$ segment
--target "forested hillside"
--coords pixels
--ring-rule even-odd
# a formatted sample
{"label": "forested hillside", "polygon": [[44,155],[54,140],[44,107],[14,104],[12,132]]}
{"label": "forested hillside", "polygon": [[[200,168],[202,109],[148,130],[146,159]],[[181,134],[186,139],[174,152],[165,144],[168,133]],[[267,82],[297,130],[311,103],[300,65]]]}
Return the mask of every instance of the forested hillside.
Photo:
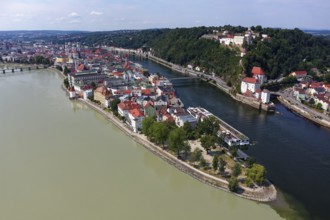
{"label": "forested hillside", "polygon": [[191,64],[194,66],[199,66],[203,68],[208,72],[213,72],[223,77],[227,80],[231,79],[235,80],[238,74],[242,72],[239,63],[240,58],[239,55],[239,50],[234,48],[221,46],[218,41],[214,41],[205,39],[200,39],[201,35],[208,33],[209,29],[204,27],[198,27],[200,28],[178,29],[171,30],[150,42],[150,46],[152,47],[154,55],[155,55],[173,63],[184,65]]}
{"label": "forested hillside", "polygon": [[[245,76],[240,74],[244,72],[249,75],[253,66],[261,66],[270,79],[274,79],[279,77],[288,75],[290,72],[298,70],[309,70],[315,67],[319,69],[324,74],[330,65],[330,40],[323,37],[319,37],[308,34],[298,29],[291,30],[283,29],[262,28],[261,26],[251,28],[254,32],[256,36],[251,45],[243,44],[247,52],[240,66],[239,48],[232,46],[226,46],[220,45],[219,41],[209,40],[200,38],[205,34],[210,34],[214,30],[218,30],[220,33],[226,30],[233,35],[239,33],[243,34],[248,28],[240,27],[225,26],[223,27],[203,27],[187,28],[165,29],[157,29],[133,31],[99,32],[84,34],[74,38],[73,41],[79,41],[88,45],[104,45],[135,49],[143,47],[148,50],[150,47],[153,54],[173,63],[184,65],[191,64],[195,66],[199,66],[208,72],[213,72],[223,77],[232,83],[239,82],[239,78]],[[262,34],[266,34],[269,36],[262,38]]]}
{"label": "forested hillside", "polygon": [[321,37],[312,36],[311,34],[307,34],[298,29],[291,30],[266,28],[262,30],[262,33],[267,34],[270,38],[262,40],[260,38],[255,40],[252,45],[246,45],[247,53],[243,60],[244,66],[248,75],[250,72],[253,65],[261,66],[267,74],[269,78],[273,79],[278,77],[281,75],[288,75],[290,72],[298,70],[305,70],[309,71],[310,69],[315,67],[324,72],[326,67],[330,67],[330,41]]}

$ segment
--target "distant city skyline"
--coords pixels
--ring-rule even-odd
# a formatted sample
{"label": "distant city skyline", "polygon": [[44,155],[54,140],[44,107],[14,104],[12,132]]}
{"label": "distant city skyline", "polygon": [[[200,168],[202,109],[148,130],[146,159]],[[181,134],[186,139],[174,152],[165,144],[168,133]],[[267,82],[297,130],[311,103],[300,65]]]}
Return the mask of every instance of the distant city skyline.
{"label": "distant city skyline", "polygon": [[168,28],[203,26],[222,26],[228,24],[235,26],[240,25],[246,27],[260,25],[264,27],[297,28],[306,29],[330,29],[329,14],[330,8],[330,4],[328,0],[235,0],[228,1],[218,0],[205,0],[201,1],[183,0],[87,0],[9,0],[11,1],[0,1],[0,30],[72,30],[101,31],[131,29]]}

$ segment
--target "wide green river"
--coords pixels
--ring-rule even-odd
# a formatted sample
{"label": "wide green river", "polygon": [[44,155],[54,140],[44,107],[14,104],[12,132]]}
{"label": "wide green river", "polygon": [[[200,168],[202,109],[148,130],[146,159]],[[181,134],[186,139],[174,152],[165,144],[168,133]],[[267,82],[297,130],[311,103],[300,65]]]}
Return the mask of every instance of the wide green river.
{"label": "wide green river", "polygon": [[268,205],[256,203],[213,188],[202,183],[179,171],[154,155],[132,140],[99,114],[80,103],[70,101],[61,88],[62,79],[55,73],[41,70],[20,75],[0,77],[0,220],[86,220],[133,219],[155,220],[168,219],[227,219],[264,220],[281,219],[277,213]]}

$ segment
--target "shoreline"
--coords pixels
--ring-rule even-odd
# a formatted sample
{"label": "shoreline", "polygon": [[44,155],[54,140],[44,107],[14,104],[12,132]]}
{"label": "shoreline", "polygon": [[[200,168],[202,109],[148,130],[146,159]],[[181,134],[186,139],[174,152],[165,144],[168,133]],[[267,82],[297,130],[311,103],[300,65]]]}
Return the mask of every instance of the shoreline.
{"label": "shoreline", "polygon": [[[250,97],[246,97],[240,94],[235,94],[235,95],[231,93],[231,87],[227,86],[225,82],[219,78],[215,78],[207,74],[206,77],[200,77],[200,79],[210,84],[215,86],[236,101],[244,104],[254,108],[258,110],[262,110],[268,113],[273,113],[274,109],[271,108],[266,104],[259,102],[255,99]],[[110,48],[110,50],[122,53],[127,53],[133,55],[139,56],[152,61],[161,65],[171,70],[179,73],[185,75],[191,75],[195,77],[198,76],[205,76],[205,74],[201,72],[197,72],[193,70],[167,61],[153,55],[148,55],[142,54],[135,50],[130,49],[116,48]]]}
{"label": "shoreline", "polygon": [[295,105],[290,104],[286,99],[281,96],[280,96],[276,98],[279,99],[277,100],[287,108],[294,112],[296,114],[310,121],[327,128],[330,128],[330,123],[324,120],[316,118],[312,116],[308,113],[302,109],[298,107]]}
{"label": "shoreline", "polygon": [[[148,140],[144,135],[135,133],[129,129],[126,125],[110,112],[105,111],[103,108],[90,101],[79,98],[74,100],[85,104],[92,109],[98,112],[128,136],[136,142],[140,144],[149,151],[164,161],[173,166],[184,173],[205,184],[232,194],[242,198],[258,202],[267,203],[275,201],[277,198],[277,191],[275,186],[267,179],[266,182],[267,186],[258,187],[255,189],[240,186],[240,189],[245,191],[243,193],[239,193],[231,192],[228,187],[228,181],[224,179],[213,176],[202,171],[179,159]],[[62,72],[55,69],[53,71],[58,73],[63,80],[65,77]],[[67,89],[62,82],[61,87],[68,96],[69,93]]]}
{"label": "shoreline", "polygon": [[179,170],[188,175],[203,183],[230,193],[242,198],[248,199],[253,201],[262,202],[271,202],[277,200],[277,191],[274,185],[269,182],[269,180],[266,181],[269,186],[265,187],[265,186],[252,189],[245,187],[239,187],[245,191],[241,194],[239,193],[231,192],[228,188],[228,184],[227,180],[223,179],[213,176],[195,168],[187,163],[179,159],[148,140],[144,135],[137,134],[132,131],[122,122],[111,113],[104,110],[99,106],[96,105],[88,100],[78,99],[76,100],[87,105],[92,109],[98,112],[115,125],[128,136],[132,138],[136,142],[140,144],[145,148],[166,162],[175,167]]}
{"label": "shoreline", "polygon": [[[205,184],[232,194],[242,198],[257,202],[268,203],[277,200],[277,191],[275,186],[268,180],[266,180],[266,186],[258,187],[254,189],[243,186],[240,186],[240,190],[244,191],[240,193],[231,192],[228,187],[228,181],[224,179],[216,177],[202,171],[179,159],[173,155],[148,140],[144,135],[135,133],[131,130],[111,112],[107,112],[101,107],[90,101],[79,98],[71,101],[76,101],[82,103],[86,105],[91,109],[99,113],[103,116],[118,128],[126,135],[133,139],[137,143],[141,145],[146,149],[164,161],[173,166],[182,172]],[[55,69],[47,69],[59,75],[62,80],[66,77],[61,72]],[[67,96],[69,92],[62,82],[61,87]]]}

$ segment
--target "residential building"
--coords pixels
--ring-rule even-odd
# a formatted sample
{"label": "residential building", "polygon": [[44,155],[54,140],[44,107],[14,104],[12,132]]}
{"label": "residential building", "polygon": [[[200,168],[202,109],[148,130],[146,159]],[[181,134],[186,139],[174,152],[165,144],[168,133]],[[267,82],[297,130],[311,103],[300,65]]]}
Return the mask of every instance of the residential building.
{"label": "residential building", "polygon": [[267,81],[267,78],[265,74],[264,73],[264,72],[261,67],[257,67],[255,65],[252,69],[253,78],[257,79],[260,83],[261,85]]}
{"label": "residential building", "polygon": [[295,71],[291,73],[288,75],[296,77],[297,79],[301,79],[305,77],[306,75],[307,77],[307,71]]}
{"label": "residential building", "polygon": [[319,102],[322,106],[322,109],[327,111],[328,109],[329,111],[329,107],[330,103],[328,99],[327,101],[324,96],[325,95],[317,95],[319,96],[315,96],[314,99],[317,105]]}
{"label": "residential building", "polygon": [[94,100],[98,101],[100,102],[102,106],[109,107],[109,101],[108,101],[110,98],[112,94],[111,93],[105,86],[101,86],[96,89],[95,88],[94,95]]}
{"label": "residential building", "polygon": [[130,101],[125,101],[118,104],[118,112],[120,116],[127,118],[128,116],[129,111],[135,109],[141,109],[141,105],[137,104],[136,102],[132,101],[128,100]]}
{"label": "residential building", "polygon": [[149,118],[149,116],[153,117],[156,116],[156,112],[157,113],[154,107],[148,103],[148,105],[147,103],[144,107],[144,115],[148,116]]}
{"label": "residential building", "polygon": [[75,73],[69,74],[68,73],[68,78],[70,86],[74,85],[75,84],[90,84],[93,82],[97,84],[104,81],[107,77],[107,75],[103,74],[91,73],[87,72],[89,73],[79,73],[73,74]]}
{"label": "residential building", "polygon": [[297,100],[300,101],[302,100],[306,100],[306,93],[304,89],[298,88],[296,89],[294,89],[294,93],[293,93]]}
{"label": "residential building", "polygon": [[177,113],[172,114],[172,115],[175,120],[175,122],[176,126],[181,127],[183,127],[185,123],[189,123],[191,127],[191,128],[195,128],[197,124],[197,119],[190,114],[186,112],[182,113]]}
{"label": "residential building", "polygon": [[139,109],[141,108],[136,108],[134,109],[129,111],[128,113],[128,117],[130,124],[130,125],[135,133],[137,133],[142,127],[142,122],[144,118],[144,113]]}
{"label": "residential building", "polygon": [[260,89],[260,84],[258,80],[259,79],[248,77],[247,77],[243,79],[241,83],[241,93],[243,94],[247,92],[248,91],[252,92],[253,93],[258,89]]}
{"label": "residential building", "polygon": [[76,93],[74,87],[71,86],[69,89],[69,98],[72,99],[76,98]]}
{"label": "residential building", "polygon": [[261,93],[261,102],[265,104],[270,102],[270,91],[264,89]]}
{"label": "residential building", "polygon": [[245,37],[243,36],[234,36],[233,41],[234,44],[237,45],[242,46],[244,42]]}

